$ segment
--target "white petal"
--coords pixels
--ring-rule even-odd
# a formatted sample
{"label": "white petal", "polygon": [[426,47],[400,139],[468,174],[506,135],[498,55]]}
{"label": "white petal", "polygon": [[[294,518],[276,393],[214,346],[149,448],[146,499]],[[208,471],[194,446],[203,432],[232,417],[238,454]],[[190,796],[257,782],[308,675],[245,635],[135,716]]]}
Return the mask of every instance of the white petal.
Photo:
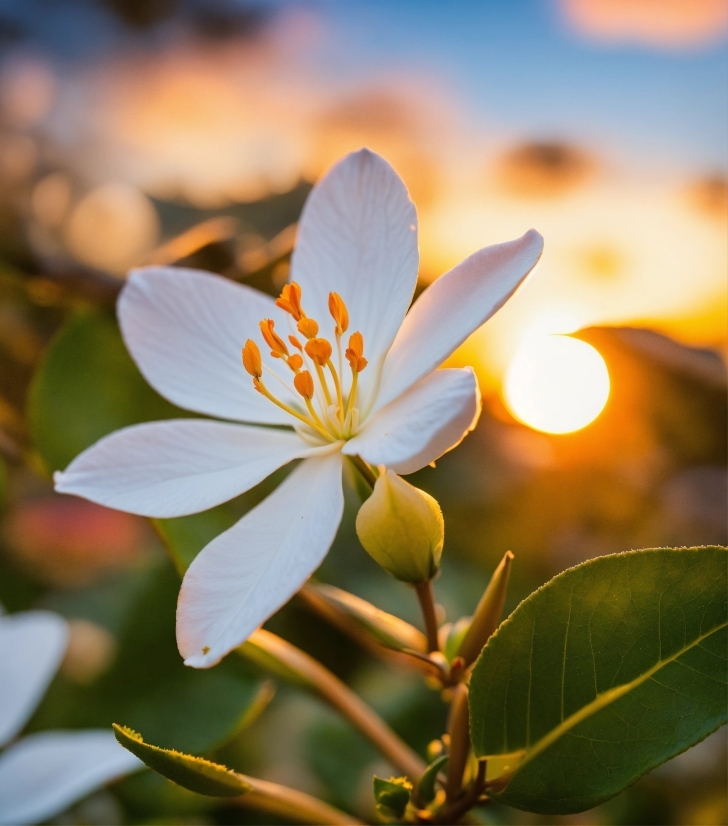
{"label": "white petal", "polygon": [[321,325],[321,335],[328,337],[334,329],[328,309],[328,293],[337,291],[346,303],[350,317],[350,332],[360,331],[364,337],[365,355],[374,368],[391,344],[412,299],[418,273],[417,220],[414,206],[400,177],[382,157],[364,148],[347,156],[333,167],[314,188],[305,205],[300,222],[297,242],[292,259],[292,279],[301,284],[303,309]]}
{"label": "white petal", "polygon": [[284,317],[268,295],[209,273],[172,267],[148,267],[132,271],[119,299],[118,314],[122,333],[128,349],[145,378],[161,395],[182,408],[222,418],[271,424],[291,424],[290,417],[254,390],[251,378],[242,367],[241,350],[247,338],[261,342],[258,324],[263,318],[272,318],[285,325]]}
{"label": "white petal", "polygon": [[517,240],[484,248],[470,256],[428,287],[415,303],[406,317],[385,361],[379,393],[376,400],[377,409],[383,407],[438,366],[473,332],[497,311],[515,291],[539,260],[543,247],[543,238],[534,230],[530,230]]}
{"label": "white petal", "polygon": [[372,465],[384,465],[400,474],[411,473],[427,465],[460,443],[464,436],[475,427],[481,408],[479,388],[472,368],[459,369],[439,369],[422,379],[405,393],[375,414],[356,437],[347,442],[342,452],[347,455],[359,455]]}
{"label": "white petal", "polygon": [[210,667],[246,639],[250,634],[293,596],[321,563],[333,541],[343,512],[342,459],[338,449],[329,456],[306,460],[266,499],[227,531],[216,538],[199,553],[186,573],[180,593],[177,612],[177,640],[179,649],[187,665],[200,668]]}
{"label": "white petal", "polygon": [[54,676],[64,655],[68,639],[68,630],[65,621],[59,615],[46,611],[29,611],[0,617],[0,716],[0,747],[18,734],[34,711]]}
{"label": "white petal", "polygon": [[109,782],[143,767],[143,763],[117,743],[111,730],[41,732],[23,738],[0,755],[0,824],[27,824],[41,822],[61,812],[81,798]]}
{"label": "white petal", "polygon": [[294,431],[194,419],[178,419],[141,424],[122,429],[102,439],[78,456],[65,471],[54,475],[56,491],[81,496],[102,505],[146,516],[165,518],[199,512],[228,500],[246,491],[291,460],[327,452],[328,447],[310,447]]}

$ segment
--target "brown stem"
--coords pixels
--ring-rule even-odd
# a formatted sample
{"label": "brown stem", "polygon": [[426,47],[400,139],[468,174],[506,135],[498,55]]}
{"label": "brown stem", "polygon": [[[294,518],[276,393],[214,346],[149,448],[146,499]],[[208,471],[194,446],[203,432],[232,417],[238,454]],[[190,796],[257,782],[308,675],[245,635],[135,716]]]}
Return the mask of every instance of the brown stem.
{"label": "brown stem", "polygon": [[460,794],[462,787],[462,781],[469,754],[470,746],[468,689],[465,684],[461,683],[454,688],[448,724],[448,732],[450,739],[449,753],[450,757],[447,769],[447,779],[445,788],[448,802],[454,802]]}
{"label": "brown stem", "polygon": [[252,634],[247,643],[240,648],[240,652],[256,661],[264,663],[264,658],[255,658],[254,648],[262,649],[268,659],[272,658],[297,676],[300,681],[313,690],[340,712],[368,739],[372,742],[397,770],[408,776],[413,781],[418,781],[426,769],[426,764],[410,747],[393,732],[380,716],[346,685],[316,660],[286,641],[267,631],[260,629]]}
{"label": "brown stem", "polygon": [[439,650],[438,629],[438,624],[436,614],[435,605],[431,581],[415,583],[414,586],[422,611],[428,644],[428,652],[434,652]]}
{"label": "brown stem", "polygon": [[465,795],[451,805],[445,807],[439,811],[435,821],[444,824],[452,824],[460,822],[481,822],[465,817],[468,811],[478,804],[485,787],[486,760],[479,760],[477,774],[470,788]]}
{"label": "brown stem", "polygon": [[267,781],[246,776],[244,780],[252,786],[252,790],[239,798],[235,798],[235,803],[242,807],[266,812],[299,823],[313,824],[321,826],[331,824],[345,826],[352,824],[362,824],[362,821],[327,804],[307,794],[291,788]]}

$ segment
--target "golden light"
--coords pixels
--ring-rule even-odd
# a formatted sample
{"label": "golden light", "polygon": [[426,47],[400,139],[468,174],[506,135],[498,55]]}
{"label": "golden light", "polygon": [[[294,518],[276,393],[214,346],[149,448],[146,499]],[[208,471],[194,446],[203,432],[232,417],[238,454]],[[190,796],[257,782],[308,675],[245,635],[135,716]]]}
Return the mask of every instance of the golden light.
{"label": "golden light", "polygon": [[527,339],[511,361],[505,375],[504,394],[506,405],[515,418],[534,429],[554,434],[569,433],[583,428],[592,422],[604,408],[610,391],[610,379],[604,359],[595,348],[583,341],[566,336],[552,335]]}

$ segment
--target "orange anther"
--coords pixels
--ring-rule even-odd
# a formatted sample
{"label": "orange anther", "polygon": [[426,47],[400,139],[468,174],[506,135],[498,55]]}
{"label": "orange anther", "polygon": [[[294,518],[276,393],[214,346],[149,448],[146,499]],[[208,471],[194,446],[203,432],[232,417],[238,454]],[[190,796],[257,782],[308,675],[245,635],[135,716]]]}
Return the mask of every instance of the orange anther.
{"label": "orange anther", "polygon": [[317,334],[320,327],[315,320],[308,318],[302,318],[298,323],[297,327],[298,331],[308,339],[314,338]]}
{"label": "orange anther", "polygon": [[314,362],[320,366],[324,366],[330,358],[332,351],[331,345],[326,339],[320,338],[312,338],[305,344],[305,351]]}
{"label": "orange anther", "polygon": [[288,348],[284,342],[274,331],[274,321],[270,319],[264,319],[259,325],[264,339],[271,349],[271,354],[276,357],[280,358],[288,355]]}
{"label": "orange anther", "polygon": [[292,282],[283,286],[280,296],[276,301],[277,306],[287,312],[293,317],[295,321],[299,321],[305,317],[300,303],[301,295],[301,288],[297,283]]}
{"label": "orange anther", "polygon": [[255,342],[248,338],[242,350],[242,357],[244,368],[254,379],[258,379],[262,374],[262,361],[259,349]]}
{"label": "orange anther", "polygon": [[303,351],[303,346],[299,340],[294,336],[289,334],[288,338],[290,343],[296,348],[300,351]]}
{"label": "orange anther", "polygon": [[329,310],[336,323],[336,335],[340,336],[348,329],[349,323],[348,311],[342,298],[336,292],[329,292],[328,304]]}
{"label": "orange anther", "polygon": [[311,375],[308,371],[304,370],[294,376],[294,385],[297,391],[305,398],[309,400],[313,398],[314,392],[314,383]]}
{"label": "orange anther", "polygon": [[362,334],[357,331],[350,336],[348,349],[345,352],[345,356],[354,372],[359,373],[367,366],[368,362],[363,356],[364,344]]}
{"label": "orange anther", "polygon": [[303,360],[301,356],[297,354],[293,354],[287,360],[287,364],[294,372],[299,371],[303,364]]}

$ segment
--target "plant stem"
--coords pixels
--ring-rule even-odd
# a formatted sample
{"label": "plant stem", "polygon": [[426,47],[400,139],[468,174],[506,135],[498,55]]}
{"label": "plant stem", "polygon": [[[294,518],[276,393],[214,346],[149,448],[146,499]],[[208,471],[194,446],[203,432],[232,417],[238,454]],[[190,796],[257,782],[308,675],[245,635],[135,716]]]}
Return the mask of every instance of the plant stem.
{"label": "plant stem", "polygon": [[[269,669],[271,658],[309,688],[313,690],[340,712],[347,719],[379,750],[396,769],[406,775],[414,782],[418,781],[426,769],[426,764],[408,745],[395,734],[378,714],[337,677],[312,657],[281,638],[260,628],[252,634],[247,643],[238,650],[244,655],[265,666],[267,661]],[[262,650],[263,656],[256,657],[255,649]]]}
{"label": "plant stem", "polygon": [[370,466],[359,456],[356,455],[348,457],[354,466],[359,472],[362,477],[373,490],[377,477]]}
{"label": "plant stem", "polygon": [[428,645],[428,652],[434,652],[439,650],[438,629],[434,598],[431,581],[415,583],[414,587],[421,607],[426,633]]}
{"label": "plant stem", "polygon": [[251,791],[234,800],[239,806],[266,812],[299,823],[313,824],[321,826],[331,824],[346,826],[350,824],[363,824],[360,820],[329,805],[320,800],[297,790],[271,782],[246,776],[245,780],[253,787]]}
{"label": "plant stem", "polygon": [[447,780],[445,788],[448,802],[453,802],[459,797],[462,787],[462,781],[469,754],[470,746],[468,689],[465,684],[461,683],[455,687],[449,715],[448,732],[450,739],[449,755],[450,759],[447,768]]}

